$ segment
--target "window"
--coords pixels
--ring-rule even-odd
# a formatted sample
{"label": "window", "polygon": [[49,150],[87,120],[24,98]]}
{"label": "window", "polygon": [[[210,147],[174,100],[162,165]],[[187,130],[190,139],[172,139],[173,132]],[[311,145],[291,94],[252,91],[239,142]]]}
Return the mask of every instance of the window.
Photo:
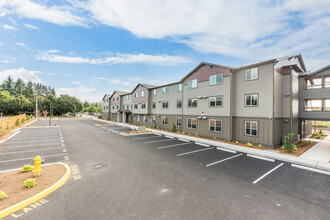
{"label": "window", "polygon": [[115,101],[115,98],[113,98],[113,101]]}
{"label": "window", "polygon": [[256,68],[253,68],[245,70],[245,80],[254,80],[258,79],[258,67],[254,67]]}
{"label": "window", "polygon": [[163,87],[162,90],[163,95],[164,94],[168,93],[168,87]]}
{"label": "window", "polygon": [[222,105],[222,96],[219,96],[215,97],[210,97],[209,100],[209,106],[212,107],[221,107]]}
{"label": "window", "polygon": [[135,115],[135,119],[136,121],[140,121],[140,119],[139,115]]}
{"label": "window", "polygon": [[316,77],[314,78],[306,79],[305,82],[305,89],[315,89],[322,88],[322,77]]}
{"label": "window", "polygon": [[138,104],[134,104],[134,109],[138,109]]}
{"label": "window", "polygon": [[146,103],[142,103],[141,108],[144,109],[146,108]]}
{"label": "window", "polygon": [[135,98],[139,97],[138,96],[138,92],[135,92],[134,95]]}
{"label": "window", "polygon": [[258,94],[247,94],[249,95],[245,95],[245,106],[258,106]]}
{"label": "window", "polygon": [[117,97],[117,102],[119,99],[119,97]]}
{"label": "window", "polygon": [[143,121],[146,122],[147,122],[147,116],[145,114],[143,117]]}
{"label": "window", "polygon": [[195,118],[188,118],[187,121],[187,128],[193,129],[197,128],[197,119]]}
{"label": "window", "polygon": [[156,120],[156,116],[152,116],[152,118],[151,118],[154,123]]}
{"label": "window", "polygon": [[182,84],[178,84],[177,87],[177,91],[182,91]]}
{"label": "window", "polygon": [[188,80],[188,87],[189,89],[193,88],[197,88],[197,79],[192,79],[194,80]]}
{"label": "window", "polygon": [[182,125],[182,121],[181,117],[177,117],[176,120],[176,125],[177,127],[181,127]]}
{"label": "window", "polygon": [[119,105],[117,105],[116,107],[117,111],[119,109]]}
{"label": "window", "polygon": [[115,108],[114,104],[112,107],[113,111]]}
{"label": "window", "polygon": [[222,120],[210,119],[209,122],[209,131],[216,132],[222,132]]}
{"label": "window", "polygon": [[197,107],[197,99],[188,99],[188,107]]}
{"label": "window", "polygon": [[162,117],[162,123],[163,125],[167,125],[168,123],[168,118],[166,117]]}
{"label": "window", "polygon": [[125,96],[125,97],[127,101],[129,99],[129,95]]}
{"label": "window", "polygon": [[257,136],[258,134],[258,122],[254,121],[245,121],[245,135],[250,136]]}
{"label": "window", "polygon": [[156,103],[154,101],[152,104],[152,108],[155,109],[156,107]]}
{"label": "window", "polygon": [[330,76],[325,76],[324,81],[324,87],[326,88],[330,88]]}
{"label": "window", "polygon": [[330,111],[330,99],[327,99],[326,98],[325,103],[324,111]]}
{"label": "window", "polygon": [[129,109],[129,105],[125,105],[125,109]]}
{"label": "window", "polygon": [[162,108],[168,108],[168,101],[164,101],[163,103],[162,101]]}
{"label": "window", "polygon": [[157,90],[155,88],[153,91],[153,95],[155,96],[157,94]]}
{"label": "window", "polygon": [[142,97],[146,96],[145,95],[145,91],[142,91],[141,94]]}
{"label": "window", "polygon": [[209,81],[210,85],[212,85],[221,84],[223,81],[223,74],[221,73],[222,74],[212,75],[209,77]]}
{"label": "window", "polygon": [[177,100],[177,108],[182,108],[182,100]]}
{"label": "window", "polygon": [[305,104],[304,111],[322,111],[322,100],[320,99],[318,100],[305,100]]}

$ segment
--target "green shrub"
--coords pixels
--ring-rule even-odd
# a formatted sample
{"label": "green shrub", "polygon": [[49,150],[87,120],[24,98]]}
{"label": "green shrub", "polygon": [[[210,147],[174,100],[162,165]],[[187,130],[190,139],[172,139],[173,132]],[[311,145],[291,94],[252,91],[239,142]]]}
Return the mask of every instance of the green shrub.
{"label": "green shrub", "polygon": [[35,180],[35,178],[31,178],[24,181],[24,186],[27,188],[34,187],[36,185]]}
{"label": "green shrub", "polygon": [[263,148],[263,145],[261,144],[258,145],[259,148]]}
{"label": "green shrub", "polygon": [[307,142],[305,142],[300,146],[303,147],[307,146]]}
{"label": "green shrub", "polygon": [[316,139],[320,139],[320,137],[322,136],[318,135],[317,134]]}
{"label": "green shrub", "polygon": [[323,136],[326,134],[322,133],[319,135]]}
{"label": "green shrub", "polygon": [[178,131],[177,130],[176,125],[173,123],[172,122],[172,127],[171,131],[174,132]]}
{"label": "green shrub", "polygon": [[3,191],[0,190],[0,200],[2,200],[6,198],[8,198],[7,194]]}
{"label": "green shrub", "polygon": [[191,133],[190,133],[187,135],[191,136]]}
{"label": "green shrub", "polygon": [[303,140],[301,139],[300,138],[298,142],[300,143],[303,143]]}
{"label": "green shrub", "polygon": [[323,133],[321,129],[319,130],[319,134],[322,134]]}
{"label": "green shrub", "polygon": [[21,122],[22,124],[25,123],[26,119],[24,118],[20,120],[22,121]]}
{"label": "green shrub", "polygon": [[313,142],[310,140],[307,141],[308,144],[312,144]]}
{"label": "green shrub", "polygon": [[157,123],[155,123],[154,126],[155,129],[157,129]]}
{"label": "green shrub", "polygon": [[249,142],[246,144],[250,147],[251,147],[253,146],[254,145]]}
{"label": "green shrub", "polygon": [[239,144],[239,142],[237,141],[235,141],[235,144]]}
{"label": "green shrub", "polygon": [[20,120],[18,118],[15,123],[15,126],[19,126],[20,124]]}
{"label": "green shrub", "polygon": [[312,132],[312,136],[316,136],[318,133],[316,132]]}
{"label": "green shrub", "polygon": [[32,166],[29,164],[25,164],[22,169],[23,172],[28,172],[32,171]]}
{"label": "green shrub", "polygon": [[215,140],[218,138],[215,136],[214,139]]}
{"label": "green shrub", "polygon": [[297,145],[292,144],[291,142],[291,138],[294,134],[293,133],[289,133],[286,137],[285,135],[285,144],[280,148],[282,149],[289,153],[291,153],[298,150],[296,146]]}
{"label": "green shrub", "polygon": [[195,136],[198,136],[198,133],[195,133]]}

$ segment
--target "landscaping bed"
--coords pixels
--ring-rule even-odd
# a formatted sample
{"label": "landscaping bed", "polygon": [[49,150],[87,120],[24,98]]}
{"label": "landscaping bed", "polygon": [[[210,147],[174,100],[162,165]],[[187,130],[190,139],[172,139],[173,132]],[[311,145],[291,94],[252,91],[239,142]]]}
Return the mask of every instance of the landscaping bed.
{"label": "landscaping bed", "polygon": [[135,131],[134,130],[130,132],[122,132],[119,134],[127,136],[132,135],[138,135],[142,134],[153,133],[151,131],[149,132],[150,131],[145,131],[141,132]]}
{"label": "landscaping bed", "polygon": [[107,126],[111,127],[118,126],[118,125],[111,124],[103,123],[101,124],[95,124],[95,126],[103,126],[101,127]]}
{"label": "landscaping bed", "polygon": [[36,185],[30,188],[25,188],[24,181],[31,178],[34,178],[32,172],[22,172],[21,170],[4,172],[5,173],[0,173],[0,190],[6,193],[8,197],[0,201],[0,211],[25,200],[39,193],[48,188],[54,184],[58,181],[66,174],[66,169],[63,165],[57,164],[53,165],[41,166],[41,174],[39,177],[35,177],[35,181]]}
{"label": "landscaping bed", "polygon": [[13,126],[10,128],[8,129],[10,130],[5,129],[7,130],[0,131],[0,141],[5,139],[14,133],[16,129],[17,129],[33,121],[35,119],[29,119],[31,120],[26,120],[24,123],[17,126]]}

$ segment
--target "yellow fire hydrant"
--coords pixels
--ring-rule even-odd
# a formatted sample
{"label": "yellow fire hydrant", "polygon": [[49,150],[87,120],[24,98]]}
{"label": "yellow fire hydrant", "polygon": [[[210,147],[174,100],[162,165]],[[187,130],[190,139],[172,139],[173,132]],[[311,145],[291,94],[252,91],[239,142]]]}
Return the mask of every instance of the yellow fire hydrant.
{"label": "yellow fire hydrant", "polygon": [[34,169],[33,171],[34,175],[33,175],[34,177],[39,176],[40,176],[40,170],[41,172],[40,166],[42,161],[40,156],[39,155],[35,157],[34,162]]}

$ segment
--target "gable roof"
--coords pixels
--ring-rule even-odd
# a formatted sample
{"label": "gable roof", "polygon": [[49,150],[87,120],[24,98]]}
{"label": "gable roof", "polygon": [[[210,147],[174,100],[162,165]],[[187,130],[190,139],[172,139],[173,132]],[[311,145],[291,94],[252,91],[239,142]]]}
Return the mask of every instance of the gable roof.
{"label": "gable roof", "polygon": [[157,86],[143,83],[138,83],[134,89],[133,89],[131,93],[133,93],[140,85],[148,89],[148,90],[153,88]]}
{"label": "gable roof", "polygon": [[111,94],[105,94],[102,99],[103,100],[107,97],[111,97]]}
{"label": "gable roof", "polygon": [[330,64],[328,65],[323,67],[309,74],[308,76],[311,76],[323,71],[324,70],[328,69],[329,67],[330,69]]}
{"label": "gable roof", "polygon": [[227,66],[216,64],[206,62],[202,62],[198,65],[186,75],[178,82],[182,82],[188,77],[192,74],[199,68],[204,65],[213,66],[223,68],[225,68],[230,70],[234,70],[236,68]]}
{"label": "gable roof", "polygon": [[120,96],[128,94],[131,94],[129,92],[116,90],[111,94],[110,98],[112,98],[115,93],[116,93]]}

